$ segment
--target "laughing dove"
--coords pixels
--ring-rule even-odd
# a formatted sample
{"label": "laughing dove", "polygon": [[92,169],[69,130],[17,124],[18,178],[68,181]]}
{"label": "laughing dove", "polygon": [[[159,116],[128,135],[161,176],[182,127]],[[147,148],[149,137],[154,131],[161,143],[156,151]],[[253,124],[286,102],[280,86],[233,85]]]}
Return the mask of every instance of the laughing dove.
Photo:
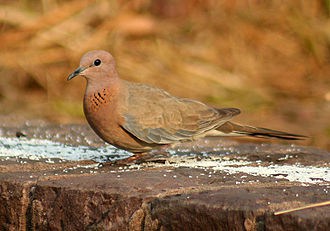
{"label": "laughing dove", "polygon": [[176,97],[161,89],[143,84],[130,82],[120,79],[116,69],[115,61],[111,54],[105,51],[99,50],[95,50],[86,53],[81,59],[80,66],[68,77],[68,81],[79,75],[86,78],[87,84],[83,102],[84,112],[88,122],[97,135],[107,142],[119,148],[135,153],[143,153],[162,146],[190,140],[211,135],[213,136],[244,135],[258,137],[271,137],[283,139],[294,140],[304,138],[304,136],[268,129],[236,124],[230,121],[235,116],[239,114],[240,110],[236,108],[214,108],[195,100]]}

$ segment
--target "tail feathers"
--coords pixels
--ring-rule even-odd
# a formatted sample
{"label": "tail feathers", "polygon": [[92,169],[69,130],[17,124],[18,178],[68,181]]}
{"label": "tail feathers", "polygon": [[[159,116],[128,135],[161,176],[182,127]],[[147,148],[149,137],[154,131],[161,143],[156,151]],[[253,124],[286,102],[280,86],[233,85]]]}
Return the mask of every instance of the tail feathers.
{"label": "tail feathers", "polygon": [[274,138],[288,140],[301,140],[307,138],[306,136],[295,134],[280,131],[264,128],[255,127],[237,124],[230,122],[226,122],[221,126],[216,129],[220,131],[227,134],[246,135],[248,136],[264,138]]}

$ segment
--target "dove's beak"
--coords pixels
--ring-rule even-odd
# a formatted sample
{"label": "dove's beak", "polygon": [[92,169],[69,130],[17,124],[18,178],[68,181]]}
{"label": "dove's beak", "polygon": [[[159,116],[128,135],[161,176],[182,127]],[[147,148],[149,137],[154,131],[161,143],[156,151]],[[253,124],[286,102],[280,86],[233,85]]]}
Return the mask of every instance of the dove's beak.
{"label": "dove's beak", "polygon": [[86,67],[80,66],[82,67],[79,67],[72,73],[68,76],[67,80],[70,80],[75,77],[79,75],[86,69],[88,68]]}

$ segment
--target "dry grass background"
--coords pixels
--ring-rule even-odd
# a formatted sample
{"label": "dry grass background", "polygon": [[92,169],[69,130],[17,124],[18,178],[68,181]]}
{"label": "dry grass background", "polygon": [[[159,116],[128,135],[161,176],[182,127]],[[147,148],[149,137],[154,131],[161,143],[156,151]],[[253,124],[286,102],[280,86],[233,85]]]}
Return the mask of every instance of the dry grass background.
{"label": "dry grass background", "polygon": [[219,107],[240,107],[244,113],[236,120],[260,126],[269,127],[308,135],[313,137],[304,143],[330,149],[330,0],[316,0],[312,1],[294,0],[290,1],[278,0],[261,1],[255,0],[114,0],[41,0],[0,0],[0,114],[21,115],[27,118],[44,118],[61,123],[83,121],[82,100],[85,82],[81,79],[76,79],[68,83],[65,78],[78,66],[81,55],[91,49],[104,49],[110,51],[116,58],[119,72],[123,78],[134,81],[148,83],[165,89],[178,96],[195,98]]}

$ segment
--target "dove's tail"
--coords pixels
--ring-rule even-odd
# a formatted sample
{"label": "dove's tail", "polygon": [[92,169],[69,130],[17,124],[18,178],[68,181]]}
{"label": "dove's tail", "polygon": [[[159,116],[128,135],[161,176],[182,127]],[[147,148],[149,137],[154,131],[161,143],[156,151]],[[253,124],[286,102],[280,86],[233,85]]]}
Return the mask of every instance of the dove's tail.
{"label": "dove's tail", "polygon": [[275,138],[289,140],[301,140],[307,138],[306,136],[295,134],[280,131],[264,128],[255,127],[233,123],[228,121],[219,127],[218,126],[217,130],[230,136],[231,135],[243,135],[255,137],[266,138]]}

